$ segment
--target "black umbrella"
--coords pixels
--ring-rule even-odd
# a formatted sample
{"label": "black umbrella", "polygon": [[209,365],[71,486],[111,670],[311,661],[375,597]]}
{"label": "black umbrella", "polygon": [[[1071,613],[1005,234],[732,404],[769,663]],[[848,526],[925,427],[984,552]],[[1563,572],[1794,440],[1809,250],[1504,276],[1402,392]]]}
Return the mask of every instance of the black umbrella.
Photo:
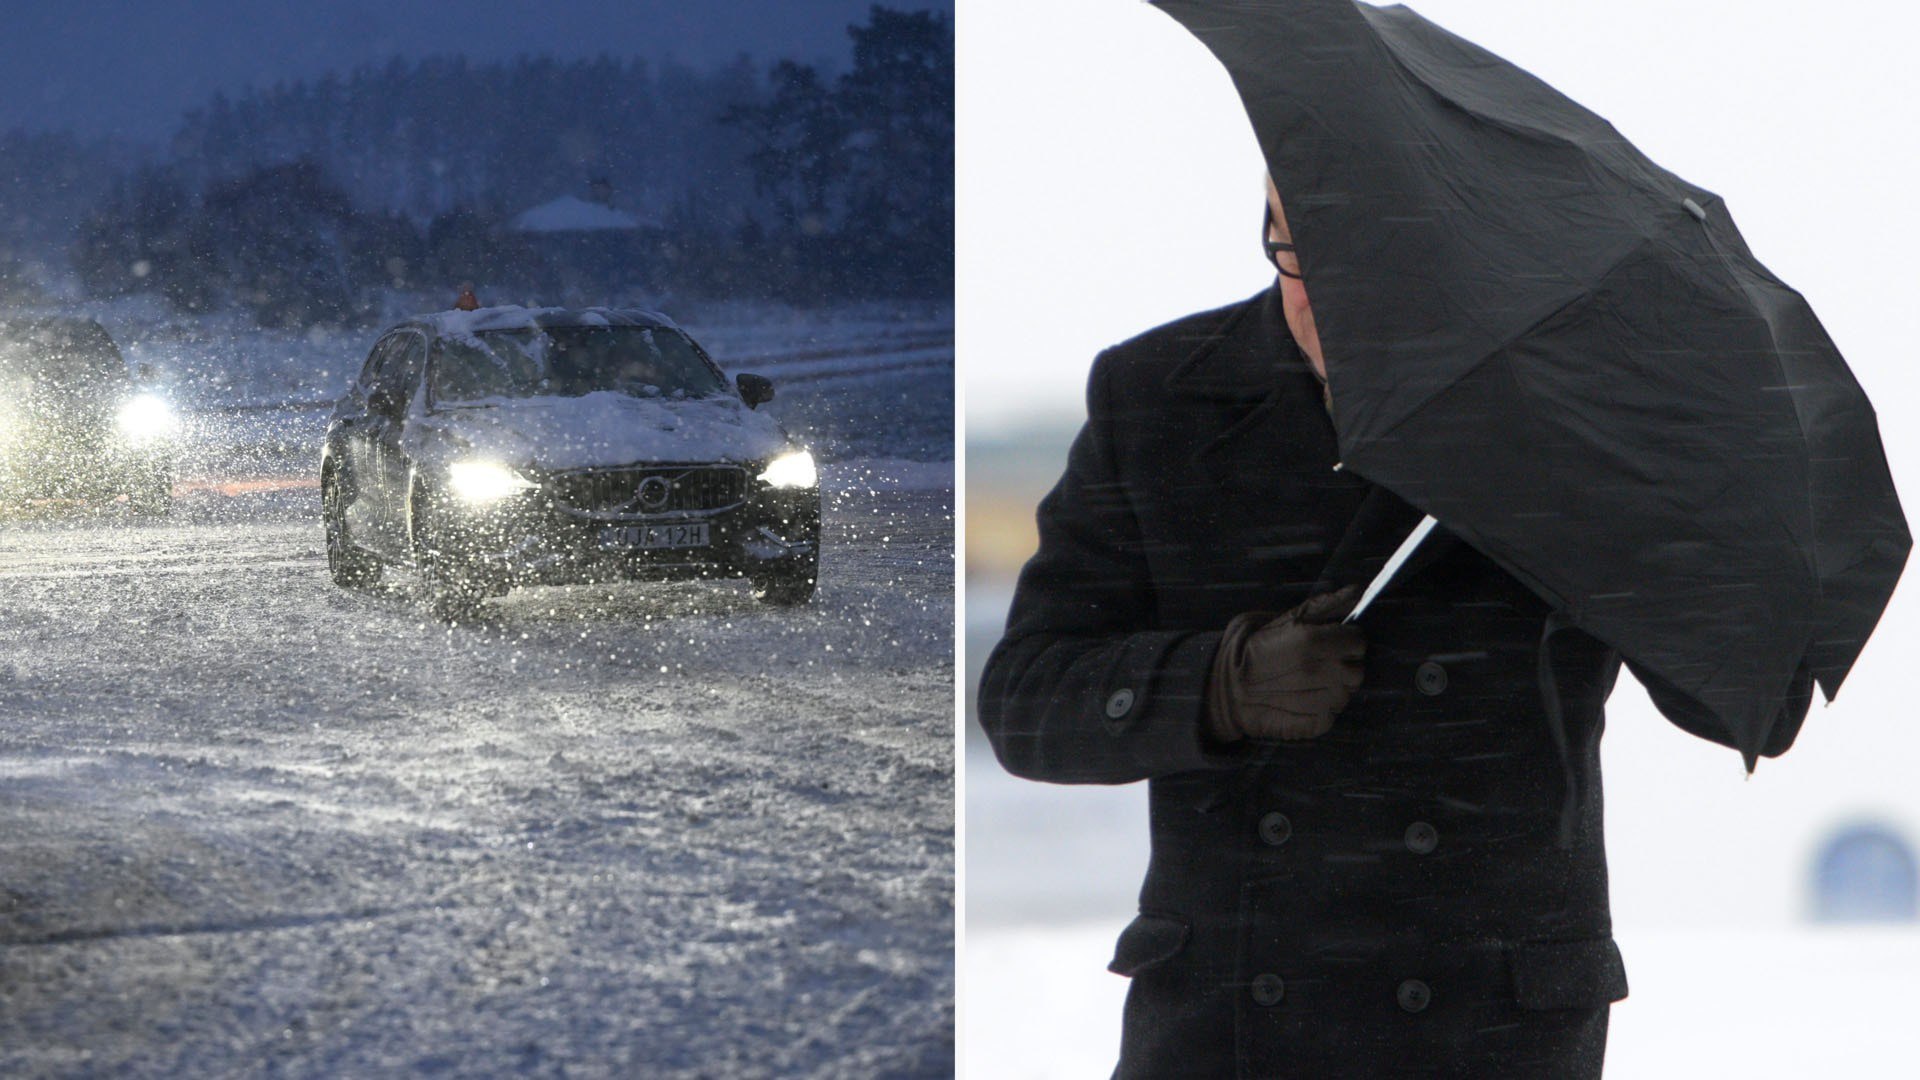
{"label": "black umbrella", "polygon": [[1620,651],[1669,718],[1690,732],[1739,749],[1749,766],[1790,746],[1802,713],[1786,704],[1815,678],[1831,700],[1880,617],[1911,546],[1869,403],[1806,302],[1753,258],[1719,198],[1654,165],[1607,123],[1527,73],[1400,7],[1380,9],[1346,0],[1155,0],[1212,50],[1233,77],[1283,199],[1319,327],[1345,465],[1423,510],[1510,571],[1557,609],[1556,624],[1579,627]]}

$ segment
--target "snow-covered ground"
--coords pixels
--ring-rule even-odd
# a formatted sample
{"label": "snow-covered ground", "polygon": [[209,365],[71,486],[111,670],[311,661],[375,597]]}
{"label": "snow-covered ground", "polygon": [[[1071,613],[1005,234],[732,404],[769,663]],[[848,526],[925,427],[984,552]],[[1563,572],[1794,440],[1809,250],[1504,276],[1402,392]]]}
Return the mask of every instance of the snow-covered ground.
{"label": "snow-covered ground", "polygon": [[320,343],[200,327],[222,359],[137,335],[153,321],[104,319],[137,362],[164,353],[194,441],[171,520],[149,525],[113,509],[46,507],[0,519],[0,1076],[943,1076],[953,1067],[952,459],[951,316],[937,311],[912,318],[735,315],[702,339],[730,371],[756,370],[776,380],[774,413],[821,451],[827,493],[820,593],[801,610],[763,608],[739,581],[532,589],[493,602],[479,625],[450,629],[429,621],[406,574],[388,591],[349,593],[327,583],[313,478],[324,411],[304,403],[333,376],[302,374],[321,361],[349,370],[373,339]]}

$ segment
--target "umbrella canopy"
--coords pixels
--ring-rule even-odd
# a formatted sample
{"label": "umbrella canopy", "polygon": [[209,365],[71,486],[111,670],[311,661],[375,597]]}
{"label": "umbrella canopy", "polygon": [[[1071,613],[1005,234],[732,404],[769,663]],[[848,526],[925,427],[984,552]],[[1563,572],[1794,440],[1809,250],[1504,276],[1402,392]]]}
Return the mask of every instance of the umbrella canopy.
{"label": "umbrella canopy", "polygon": [[1786,750],[1799,726],[1787,699],[1811,675],[1831,699],[1878,621],[1911,547],[1870,404],[1805,300],[1753,258],[1719,197],[1656,166],[1603,120],[1515,66],[1400,7],[1380,9],[1348,0],[1154,0],[1205,44],[1231,73],[1283,199],[1320,332],[1344,463],[1422,509],[1517,576],[1574,625],[1619,650],[1670,719],[1689,731],[1739,749],[1748,763]]}

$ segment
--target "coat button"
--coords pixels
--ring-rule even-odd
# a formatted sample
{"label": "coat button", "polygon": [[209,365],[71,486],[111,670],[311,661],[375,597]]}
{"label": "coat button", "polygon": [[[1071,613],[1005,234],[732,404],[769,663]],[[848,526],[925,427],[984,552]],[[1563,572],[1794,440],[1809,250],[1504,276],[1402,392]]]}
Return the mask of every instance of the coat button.
{"label": "coat button", "polygon": [[1433,852],[1437,846],[1438,836],[1435,826],[1425,822],[1415,822],[1407,827],[1404,834],[1404,843],[1408,850],[1416,854],[1424,855]]}
{"label": "coat button", "polygon": [[1278,1005],[1284,999],[1285,989],[1284,980],[1277,975],[1269,973],[1257,976],[1253,981],[1251,987],[1251,994],[1257,1004],[1267,1007]]}
{"label": "coat button", "polygon": [[1259,835],[1263,842],[1271,846],[1281,846],[1289,840],[1291,835],[1291,821],[1285,814],[1277,812],[1269,812],[1260,819],[1258,826]]}
{"label": "coat button", "polygon": [[1437,696],[1444,692],[1448,685],[1448,676],[1445,668],[1436,662],[1428,661],[1419,665],[1415,673],[1416,687],[1421,693],[1430,696]]}
{"label": "coat button", "polygon": [[1402,982],[1397,989],[1396,996],[1399,1006],[1408,1013],[1413,1014],[1421,1012],[1427,1008],[1431,1000],[1431,991],[1428,985],[1418,979],[1410,979]]}
{"label": "coat button", "polygon": [[1122,718],[1128,714],[1133,706],[1135,699],[1134,692],[1125,687],[1114,692],[1107,700],[1105,710],[1108,717],[1116,720]]}

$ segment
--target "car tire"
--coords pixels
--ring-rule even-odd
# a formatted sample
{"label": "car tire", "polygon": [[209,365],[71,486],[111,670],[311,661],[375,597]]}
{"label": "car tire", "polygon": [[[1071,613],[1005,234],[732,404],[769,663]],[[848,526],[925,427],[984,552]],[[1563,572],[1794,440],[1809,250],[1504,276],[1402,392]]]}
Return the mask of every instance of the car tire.
{"label": "car tire", "polygon": [[475,621],[490,590],[455,558],[429,553],[422,559],[421,568],[430,613],[438,621],[449,623],[467,623]]}
{"label": "car tire", "polygon": [[345,503],[337,473],[330,470],[322,479],[322,503],[328,570],[333,583],[344,588],[366,588],[379,582],[382,570],[380,562],[372,555],[353,543],[345,516]]}
{"label": "car tire", "polygon": [[474,568],[451,538],[438,537],[430,500],[417,490],[413,498],[417,559],[430,613],[436,620],[452,624],[476,622],[485,599],[506,592]]}
{"label": "car tire", "polygon": [[796,565],[786,566],[754,574],[751,578],[753,593],[757,599],[771,606],[788,607],[809,603],[817,589],[818,559],[816,554],[796,561]]}

